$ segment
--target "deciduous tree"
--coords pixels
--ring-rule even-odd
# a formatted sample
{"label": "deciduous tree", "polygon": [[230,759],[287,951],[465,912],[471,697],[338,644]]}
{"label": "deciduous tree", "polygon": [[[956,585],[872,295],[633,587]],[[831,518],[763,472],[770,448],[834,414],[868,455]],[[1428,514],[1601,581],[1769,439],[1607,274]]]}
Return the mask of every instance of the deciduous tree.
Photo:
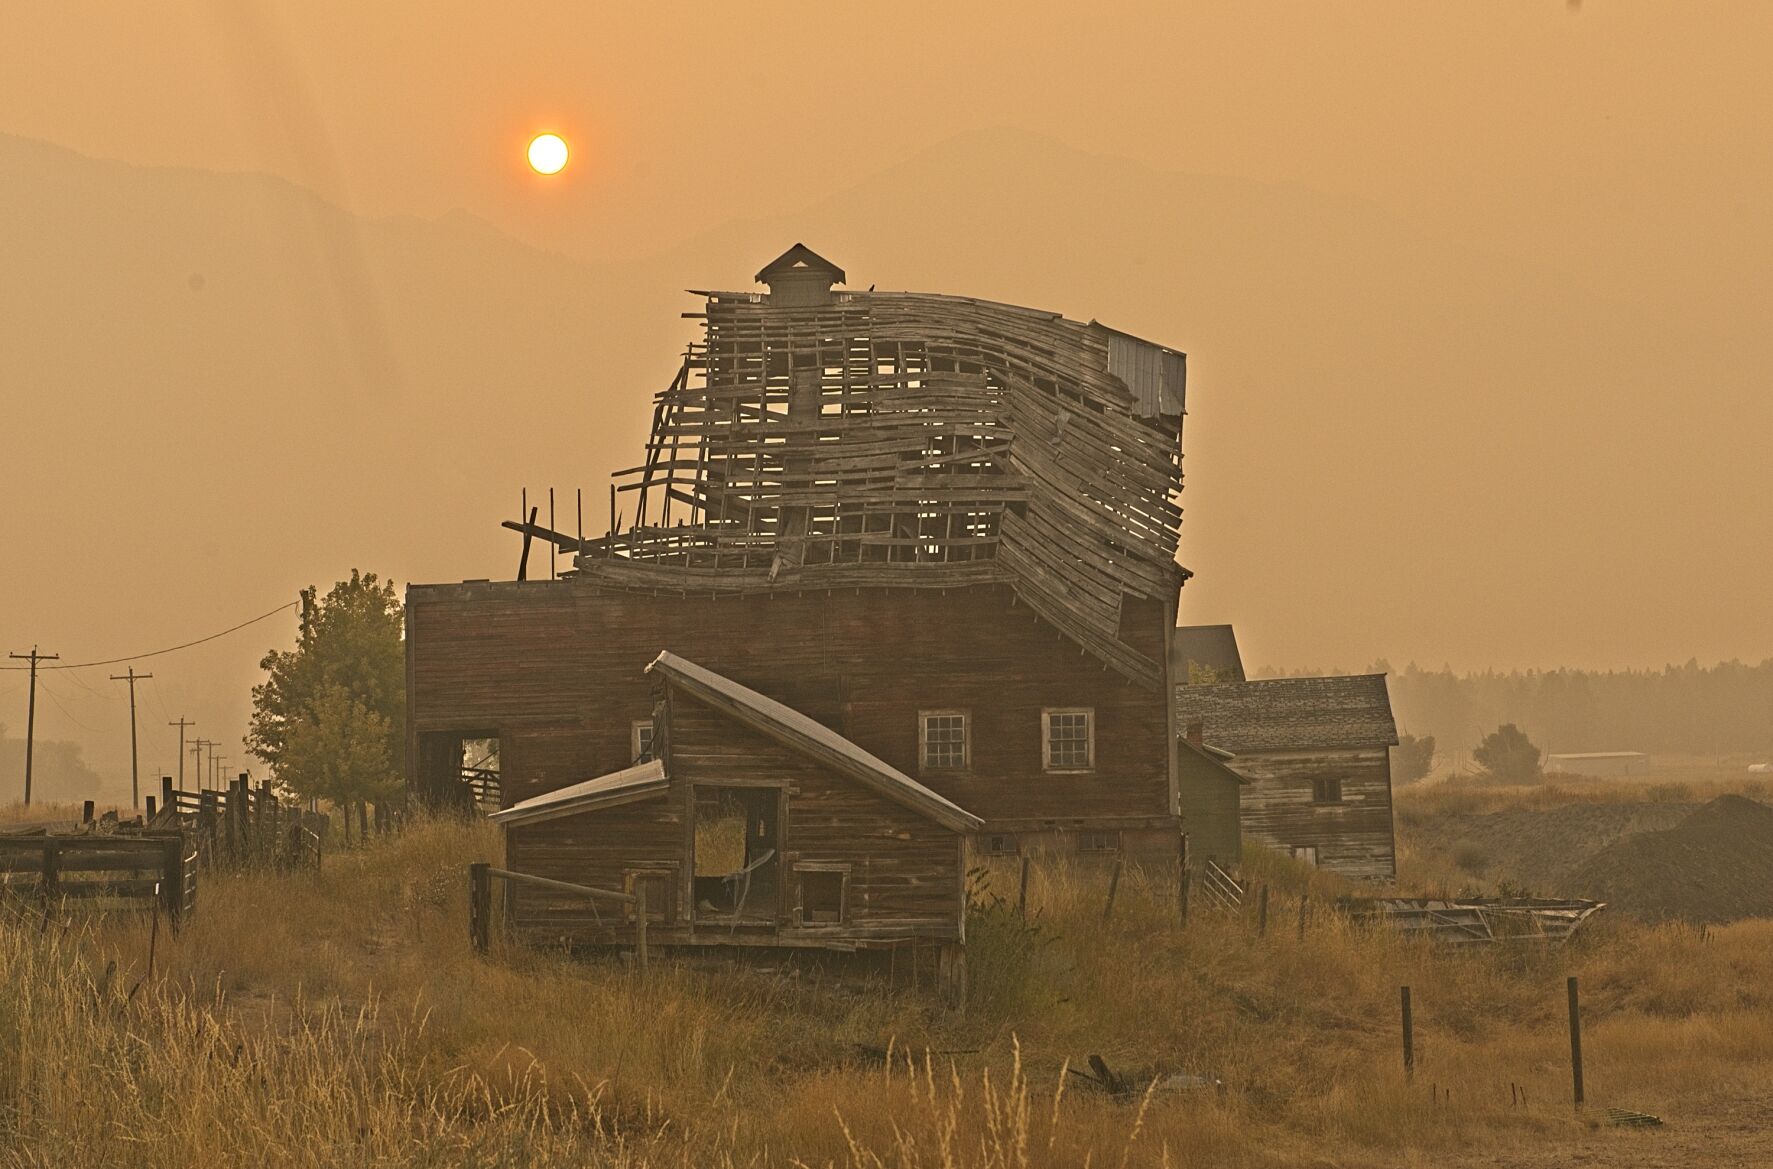
{"label": "deciduous tree", "polygon": [[357,801],[384,802],[398,794],[404,761],[405,693],[402,607],[392,584],[353,569],[350,580],[338,583],[321,599],[313,586],[303,590],[303,615],[295,649],[269,652],[261,662],[267,678],[253,690],[253,709],[247,743],[250,752],[271,766],[278,781],[301,795],[326,799],[346,807]]}

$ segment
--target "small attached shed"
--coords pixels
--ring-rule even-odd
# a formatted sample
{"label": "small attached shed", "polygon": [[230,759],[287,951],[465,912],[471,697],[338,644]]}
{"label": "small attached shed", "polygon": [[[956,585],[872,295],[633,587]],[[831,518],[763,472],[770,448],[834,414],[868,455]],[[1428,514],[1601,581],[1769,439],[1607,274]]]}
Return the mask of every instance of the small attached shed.
{"label": "small attached shed", "polygon": [[1252,782],[1233,769],[1231,753],[1203,743],[1201,723],[1188,724],[1177,754],[1178,802],[1182,829],[1188,840],[1188,855],[1191,867],[1210,860],[1224,867],[1234,867],[1242,858],[1241,798],[1243,789]]}
{"label": "small attached shed", "polygon": [[[672,946],[764,946],[852,951],[930,945],[953,973],[965,940],[967,839],[983,821],[811,718],[673,653],[661,653],[647,669],[655,684],[652,759],[524,800],[490,817],[505,828],[506,866],[514,872],[624,892],[645,884],[649,944]],[[514,883],[509,921],[521,936],[593,945],[626,943],[634,923],[573,894]]]}

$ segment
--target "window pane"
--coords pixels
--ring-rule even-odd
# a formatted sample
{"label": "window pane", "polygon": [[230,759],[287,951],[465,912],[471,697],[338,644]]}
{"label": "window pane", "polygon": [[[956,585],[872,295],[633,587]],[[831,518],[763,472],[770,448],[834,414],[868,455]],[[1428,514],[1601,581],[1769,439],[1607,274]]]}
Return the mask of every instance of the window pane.
{"label": "window pane", "polygon": [[923,765],[928,768],[960,768],[966,765],[966,718],[960,714],[924,715],[924,750]]}
{"label": "window pane", "polygon": [[1054,712],[1048,715],[1048,754],[1049,766],[1057,768],[1086,768],[1091,763],[1091,714],[1086,711],[1073,712]]}

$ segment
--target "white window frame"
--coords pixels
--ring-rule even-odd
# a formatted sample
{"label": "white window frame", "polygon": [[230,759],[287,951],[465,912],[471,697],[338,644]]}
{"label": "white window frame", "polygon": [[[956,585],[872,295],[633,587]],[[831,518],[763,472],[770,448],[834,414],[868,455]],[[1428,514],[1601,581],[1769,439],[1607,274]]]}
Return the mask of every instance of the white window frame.
{"label": "white window frame", "polygon": [[[1094,772],[1096,763],[1096,721],[1094,708],[1076,707],[1043,708],[1041,718],[1041,734],[1043,771],[1056,774],[1080,774]],[[1080,715],[1084,715],[1086,719],[1085,747],[1086,761],[1082,767],[1074,764],[1056,765],[1053,756],[1052,722],[1055,715]]]}
{"label": "white window frame", "polygon": [[[931,709],[918,711],[918,751],[920,772],[964,772],[971,768],[971,720],[970,711],[959,709]],[[929,751],[929,720],[937,717],[958,717],[961,721],[961,760],[957,763],[931,763]]]}
{"label": "white window frame", "polygon": [[641,761],[643,753],[642,740],[643,731],[646,735],[646,745],[644,753],[648,759],[656,757],[653,749],[656,742],[656,729],[653,718],[633,720],[631,724],[631,741],[630,760],[636,762]]}

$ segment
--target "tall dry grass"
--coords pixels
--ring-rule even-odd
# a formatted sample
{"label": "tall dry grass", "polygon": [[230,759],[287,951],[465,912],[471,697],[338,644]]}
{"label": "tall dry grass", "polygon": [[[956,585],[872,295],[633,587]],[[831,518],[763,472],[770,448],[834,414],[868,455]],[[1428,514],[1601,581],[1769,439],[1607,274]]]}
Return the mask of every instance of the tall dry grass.
{"label": "tall dry grass", "polygon": [[[1105,923],[1106,872],[1036,864],[1025,923],[1010,904],[1015,872],[983,872],[968,953],[974,993],[964,1014],[944,1009],[931,992],[814,964],[657,961],[643,982],[622,962],[511,948],[478,959],[466,942],[466,863],[497,857],[496,831],[483,823],[429,822],[358,852],[330,856],[324,873],[207,879],[195,919],[175,937],[161,930],[147,977],[150,923],[11,916],[0,930],[0,1156],[18,1165],[568,1166],[800,1165],[913,1169],[1104,1165],[1241,1166],[1447,1164],[1473,1147],[1582,1142],[1604,1158],[1631,1135],[1587,1129],[1568,1108],[1562,978],[1580,974],[1587,1004],[1590,1099],[1659,1111],[1701,1114],[1710,1099],[1766,1093],[1773,1047],[1773,922],[1708,931],[1613,926],[1557,953],[1450,955],[1383,931],[1360,930],[1327,911],[1334,884],[1279,857],[1253,859],[1271,890],[1270,931],[1258,938],[1249,917],[1198,911],[1180,930],[1168,878],[1129,872]],[[1126,1074],[1190,1073],[1202,1087],[1121,1099],[1094,1092],[1066,1070],[1095,1052]],[[1417,1077],[1406,1084],[1396,1050],[1398,985],[1414,987],[1418,1041]],[[1298,935],[1299,896],[1319,907]]]}

